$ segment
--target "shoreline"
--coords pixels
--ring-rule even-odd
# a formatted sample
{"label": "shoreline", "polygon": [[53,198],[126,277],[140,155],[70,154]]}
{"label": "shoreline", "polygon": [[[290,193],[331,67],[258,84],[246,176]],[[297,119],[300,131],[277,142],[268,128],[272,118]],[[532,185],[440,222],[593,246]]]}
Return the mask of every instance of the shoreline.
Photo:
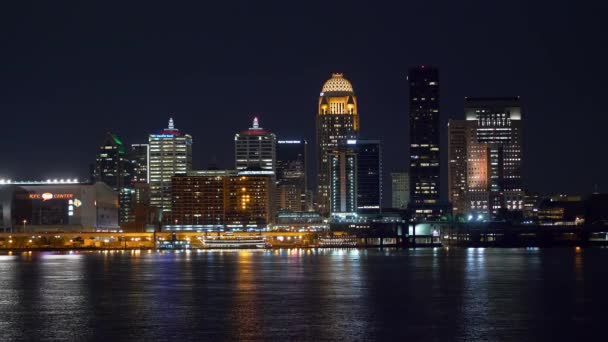
{"label": "shoreline", "polygon": [[429,249],[442,248],[451,249],[449,248],[462,249],[476,249],[480,248],[487,249],[527,249],[531,248],[540,249],[569,248],[581,249],[584,248],[606,248],[606,245],[594,245],[560,244],[549,246],[452,246],[430,245],[424,245],[404,247],[396,246],[375,246],[347,247],[349,246],[321,247],[316,246],[308,247],[285,247],[253,248],[200,248],[178,249],[142,248],[11,248],[13,249],[0,248],[0,255],[15,253],[42,252],[105,252],[109,251],[132,252],[174,252],[233,251],[261,251],[292,250],[298,249],[305,250],[333,250],[337,249],[360,250],[366,250],[375,249],[382,250],[386,249],[403,250]]}

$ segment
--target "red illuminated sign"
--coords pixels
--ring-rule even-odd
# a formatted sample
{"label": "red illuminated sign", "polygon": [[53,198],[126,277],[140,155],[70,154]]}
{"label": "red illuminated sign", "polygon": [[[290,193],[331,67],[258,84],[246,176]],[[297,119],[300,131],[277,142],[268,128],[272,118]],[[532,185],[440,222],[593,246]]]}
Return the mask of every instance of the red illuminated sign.
{"label": "red illuminated sign", "polygon": [[44,193],[42,194],[29,194],[28,197],[30,199],[41,199],[45,201],[53,199],[73,199],[74,195],[73,194],[61,193],[57,194],[49,193]]}

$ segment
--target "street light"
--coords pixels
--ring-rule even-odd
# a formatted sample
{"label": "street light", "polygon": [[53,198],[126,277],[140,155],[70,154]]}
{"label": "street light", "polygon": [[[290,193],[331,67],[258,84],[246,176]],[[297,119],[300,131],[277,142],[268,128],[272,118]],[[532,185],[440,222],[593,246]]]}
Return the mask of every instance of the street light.
{"label": "street light", "polygon": [[23,231],[25,234],[25,229],[27,221],[27,220],[24,219],[22,222],[23,222]]}

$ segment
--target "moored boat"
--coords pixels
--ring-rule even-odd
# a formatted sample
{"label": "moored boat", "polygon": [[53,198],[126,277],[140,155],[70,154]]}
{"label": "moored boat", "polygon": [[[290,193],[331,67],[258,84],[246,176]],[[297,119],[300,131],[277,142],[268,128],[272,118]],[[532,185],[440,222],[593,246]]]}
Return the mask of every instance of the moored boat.
{"label": "moored boat", "polygon": [[221,237],[207,237],[202,240],[204,248],[211,249],[261,249],[270,247],[265,238],[261,236],[223,236]]}
{"label": "moored boat", "polygon": [[336,236],[332,237],[319,237],[318,247],[330,248],[334,248],[357,247],[357,238],[354,236]]}

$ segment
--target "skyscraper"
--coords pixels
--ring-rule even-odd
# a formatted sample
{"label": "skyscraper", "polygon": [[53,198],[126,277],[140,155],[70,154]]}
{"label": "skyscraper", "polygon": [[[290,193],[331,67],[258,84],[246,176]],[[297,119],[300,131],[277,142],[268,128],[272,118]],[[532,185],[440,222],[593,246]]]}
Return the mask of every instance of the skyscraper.
{"label": "skyscraper", "polygon": [[94,181],[100,181],[106,184],[119,194],[119,223],[128,222],[131,211],[130,196],[132,191],[131,180],[133,173],[133,169],[129,158],[125,150],[125,146],[122,142],[115,134],[108,132],[103,143],[100,147],[97,155],[92,177]]}
{"label": "skyscraper", "polygon": [[185,173],[191,169],[192,165],[192,137],[182,132],[174,127],[173,119],[171,117],[168,127],[156,134],[149,134],[149,141],[150,154],[149,165],[149,177],[151,205],[161,210],[161,215],[171,210],[171,180],[173,176],[178,173]]}
{"label": "skyscraper", "polygon": [[509,212],[522,212],[524,208],[524,194],[521,181],[522,139],[521,105],[518,97],[507,98],[465,98],[465,120],[450,120],[449,125],[449,195],[454,209],[454,213],[477,219],[505,219]]}
{"label": "skyscraper", "polygon": [[467,181],[466,204],[468,213],[474,215],[480,215],[494,219],[501,219],[507,211],[521,211],[523,207],[524,193],[522,187],[521,174],[522,152],[522,118],[520,100],[518,96],[511,98],[465,98],[465,105],[466,124],[468,128],[467,137]]}
{"label": "skyscraper", "polygon": [[[344,165],[347,154],[352,160],[350,149],[347,145],[347,141],[354,141],[358,138],[359,124],[357,105],[357,98],[351,83],[339,73],[334,73],[324,84],[320,93],[316,123],[317,155],[317,185],[316,202],[317,210],[324,215],[330,214],[330,198],[340,198],[336,195],[330,195],[332,174],[338,171],[330,169],[332,165]],[[330,155],[334,155],[334,163],[330,162]],[[353,182],[354,178],[346,182]]]}
{"label": "skyscraper", "polygon": [[440,196],[440,163],[439,140],[440,132],[439,91],[439,83],[438,70],[432,67],[421,66],[410,69],[408,78],[410,98],[409,104],[410,116],[410,189],[411,195],[410,199],[413,213],[416,217],[428,219],[437,214],[433,212],[439,202]]}
{"label": "skyscraper", "polygon": [[149,178],[149,144],[131,144],[131,150],[129,156],[133,169],[133,173],[132,177],[134,182],[142,182],[147,183]]}
{"label": "skyscraper", "polygon": [[453,208],[453,214],[456,216],[465,214],[466,209],[467,171],[467,140],[470,134],[467,122],[463,120],[450,120],[448,124],[448,196]]}
{"label": "skyscraper", "polygon": [[[150,190],[148,181],[149,177],[149,144],[132,144],[130,150],[127,154],[129,164],[130,174],[129,184],[121,194],[121,208],[123,208],[122,223],[134,223],[137,219],[137,212],[150,211]],[[132,225],[127,226],[123,224],[123,229],[127,228],[133,229]]]}
{"label": "skyscraper", "polygon": [[358,210],[367,209],[380,209],[382,204],[382,149],[380,140],[357,140],[357,206]]}
{"label": "skyscraper", "polygon": [[392,172],[391,175],[391,179],[392,203],[391,207],[399,209],[406,209],[408,205],[410,193],[409,188],[409,176],[407,172]]}
{"label": "skyscraper", "polygon": [[115,134],[108,132],[105,137],[104,141],[100,146],[96,158],[92,176],[93,180],[103,182],[116,191],[120,191],[129,180],[128,160],[124,145],[120,139]]}
{"label": "skyscraper", "polygon": [[352,141],[351,146],[344,146],[331,150],[328,154],[328,158],[330,165],[330,212],[333,217],[340,217],[347,218],[353,216],[357,210],[357,161],[356,142]]}
{"label": "skyscraper", "polygon": [[276,138],[275,134],[261,128],[257,117],[254,118],[252,127],[235,135],[235,164],[237,170],[254,169],[266,170],[276,172]]}
{"label": "skyscraper", "polygon": [[278,199],[278,210],[298,212],[309,210],[308,206],[307,191],[307,141],[303,140],[279,140],[277,144],[277,159],[276,168]]}

